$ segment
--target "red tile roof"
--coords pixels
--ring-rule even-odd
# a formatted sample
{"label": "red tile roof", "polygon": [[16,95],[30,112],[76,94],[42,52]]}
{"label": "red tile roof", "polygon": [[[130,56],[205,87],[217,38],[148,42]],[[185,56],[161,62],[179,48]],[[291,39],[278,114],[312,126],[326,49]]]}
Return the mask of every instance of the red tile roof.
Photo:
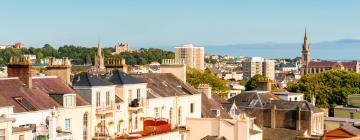
{"label": "red tile roof", "polygon": [[[61,94],[72,93],[76,93],[60,79],[53,77],[55,78],[33,78],[33,88],[28,88],[17,78],[4,78],[0,79],[0,95],[7,99],[8,103],[14,107],[14,112],[25,112],[29,111],[13,99],[15,97],[21,97],[29,103],[33,107],[37,110],[41,110],[50,109],[54,107],[60,107],[62,106],[47,94],[53,94],[57,93]],[[76,102],[77,106],[86,105],[88,104],[84,99],[78,96]]]}
{"label": "red tile roof", "polygon": [[343,62],[327,61],[313,61],[309,62],[309,67],[322,68],[326,68],[326,67],[330,68],[336,66],[336,65],[340,65],[348,69],[352,69],[352,68],[356,67],[357,63],[357,62],[354,61],[350,62]]}

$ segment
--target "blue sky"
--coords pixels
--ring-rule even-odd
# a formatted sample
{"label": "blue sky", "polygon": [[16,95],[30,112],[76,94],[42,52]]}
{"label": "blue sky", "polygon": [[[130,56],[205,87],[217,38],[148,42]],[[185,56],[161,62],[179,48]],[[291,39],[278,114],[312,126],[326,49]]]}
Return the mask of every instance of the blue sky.
{"label": "blue sky", "polygon": [[236,44],[272,42],[283,43],[297,43],[302,42],[305,25],[309,29],[311,42],[329,41],[343,39],[360,39],[360,0],[332,0],[236,0],[232,1],[220,0],[107,0],[8,0],[1,0],[0,5],[0,44],[7,44],[22,41],[28,46],[41,46],[47,42],[57,47],[66,44],[74,44],[88,46],[94,46],[98,39],[106,46],[111,46],[118,42],[125,42],[137,47],[176,45],[191,43],[202,45]]}

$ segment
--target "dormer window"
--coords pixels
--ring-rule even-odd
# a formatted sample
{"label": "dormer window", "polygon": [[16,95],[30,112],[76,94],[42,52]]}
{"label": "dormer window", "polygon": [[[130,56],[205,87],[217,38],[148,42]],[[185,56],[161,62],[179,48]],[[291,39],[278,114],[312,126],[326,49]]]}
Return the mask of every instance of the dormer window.
{"label": "dormer window", "polygon": [[63,105],[65,107],[75,107],[76,105],[76,95],[74,94],[66,94],[65,96],[64,94],[64,98]]}

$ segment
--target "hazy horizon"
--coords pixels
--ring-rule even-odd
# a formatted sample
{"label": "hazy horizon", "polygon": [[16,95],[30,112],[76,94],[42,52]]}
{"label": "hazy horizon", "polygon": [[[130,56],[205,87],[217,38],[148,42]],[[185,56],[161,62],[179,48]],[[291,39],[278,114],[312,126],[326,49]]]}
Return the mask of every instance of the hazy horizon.
{"label": "hazy horizon", "polygon": [[191,43],[201,45],[251,44],[268,42],[289,43],[302,43],[305,27],[307,27],[311,42],[320,42],[347,39],[360,39],[360,28],[356,28],[360,23],[360,10],[358,6],[360,2],[356,0],[340,1],[311,0],[297,1],[280,0],[268,1],[255,0],[249,1],[245,0],[215,1],[202,0],[194,1],[190,0],[172,1],[158,0],[148,1],[144,0],[132,1],[124,1],[110,0],[106,1],[86,0],[67,0],[57,1],[39,0],[35,1],[21,0],[1,0],[0,18],[5,19],[0,25],[0,44],[11,44],[17,41],[21,41],[28,46],[42,46],[45,42],[57,47],[66,44],[73,44],[85,46],[91,46],[96,44],[97,40],[101,41],[104,46],[112,46],[119,42],[128,43],[136,47],[176,45]]}

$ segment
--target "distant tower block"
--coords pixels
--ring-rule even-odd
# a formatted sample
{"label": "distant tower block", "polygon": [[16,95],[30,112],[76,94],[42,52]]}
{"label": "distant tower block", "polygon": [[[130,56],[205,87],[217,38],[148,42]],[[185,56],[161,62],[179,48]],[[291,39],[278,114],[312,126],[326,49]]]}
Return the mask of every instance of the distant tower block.
{"label": "distant tower block", "polygon": [[71,67],[71,63],[67,57],[63,57],[62,59],[55,59],[54,57],[50,57],[49,60],[48,66],[46,67],[47,71],[47,75],[52,76],[56,76],[60,78],[62,80],[68,84],[70,84]]}
{"label": "distant tower block", "polygon": [[108,58],[107,63],[105,66],[106,67],[106,71],[111,71],[117,69],[122,71],[126,73],[128,72],[128,67],[125,61],[125,59],[119,58]]}

